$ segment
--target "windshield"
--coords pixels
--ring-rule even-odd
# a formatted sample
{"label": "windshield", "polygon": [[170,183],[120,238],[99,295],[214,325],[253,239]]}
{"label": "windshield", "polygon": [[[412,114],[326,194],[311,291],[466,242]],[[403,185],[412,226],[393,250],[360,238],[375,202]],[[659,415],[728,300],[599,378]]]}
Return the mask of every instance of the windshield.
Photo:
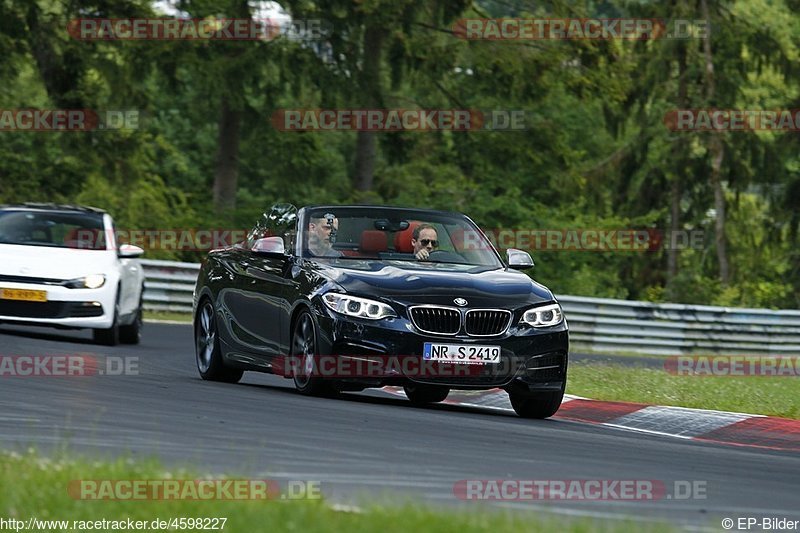
{"label": "windshield", "polygon": [[351,260],[378,260],[388,262],[411,262],[496,267],[503,266],[493,247],[478,228],[467,217],[458,214],[386,208],[325,207],[308,209],[305,213],[301,227],[302,256],[306,257]]}
{"label": "windshield", "polygon": [[8,244],[51,247],[101,250],[106,249],[103,228],[103,219],[101,214],[92,213],[52,212],[38,210],[0,209],[0,244]]}

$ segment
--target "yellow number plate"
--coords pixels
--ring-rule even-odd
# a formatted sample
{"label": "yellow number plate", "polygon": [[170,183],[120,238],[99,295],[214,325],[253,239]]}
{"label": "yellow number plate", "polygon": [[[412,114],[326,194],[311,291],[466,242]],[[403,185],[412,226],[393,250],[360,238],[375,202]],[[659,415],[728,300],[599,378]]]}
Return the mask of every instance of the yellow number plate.
{"label": "yellow number plate", "polygon": [[0,288],[0,299],[24,301],[47,302],[47,292],[38,290],[16,289]]}

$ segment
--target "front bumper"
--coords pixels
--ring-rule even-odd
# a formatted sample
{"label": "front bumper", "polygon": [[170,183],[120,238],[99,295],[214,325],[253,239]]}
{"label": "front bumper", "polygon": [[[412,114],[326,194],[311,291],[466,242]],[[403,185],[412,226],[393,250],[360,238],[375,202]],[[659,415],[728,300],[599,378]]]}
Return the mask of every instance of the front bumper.
{"label": "front bumper", "polygon": [[[329,354],[344,358],[377,359],[385,363],[387,356],[404,360],[416,357],[420,363],[411,367],[418,370],[425,367],[423,360],[423,347],[426,342],[472,345],[492,345],[501,347],[501,364],[469,365],[452,365],[460,367],[443,372],[414,372],[410,374],[393,371],[391,375],[371,376],[367,379],[355,377],[343,379],[373,387],[408,382],[441,385],[456,389],[483,389],[500,387],[520,393],[562,390],[565,384],[568,361],[568,329],[565,322],[550,328],[537,329],[517,326],[514,322],[503,334],[490,337],[474,337],[465,335],[443,336],[420,333],[409,320],[403,317],[373,321],[344,317],[324,308],[317,308],[315,315],[319,325],[319,354]],[[407,369],[407,364],[389,365],[391,369]]]}
{"label": "front bumper", "polygon": [[0,283],[0,289],[21,289],[43,291],[47,292],[47,302],[39,302],[12,300],[0,298],[0,322],[62,327],[67,328],[107,328],[112,325],[116,298],[114,285],[107,283],[98,289],[71,289],[63,286],[5,282]]}

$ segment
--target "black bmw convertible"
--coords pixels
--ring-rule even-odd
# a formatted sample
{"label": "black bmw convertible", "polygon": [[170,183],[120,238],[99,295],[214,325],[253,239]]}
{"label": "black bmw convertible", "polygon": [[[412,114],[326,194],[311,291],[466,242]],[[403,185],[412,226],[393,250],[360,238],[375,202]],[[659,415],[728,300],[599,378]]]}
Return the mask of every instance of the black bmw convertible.
{"label": "black bmw convertible", "polygon": [[444,401],[451,389],[474,390],[501,388],[507,391],[514,410],[524,418],[544,418],[553,415],[561,405],[566,383],[568,355],[568,326],[554,294],[521,271],[534,266],[529,253],[509,248],[504,259],[473,221],[461,213],[379,206],[310,206],[298,209],[288,204],[278,204],[260,218],[243,243],[209,253],[202,266],[194,293],[194,324],[197,366],[202,379],[237,383],[245,371],[271,372],[293,380],[299,393],[324,396],[373,387],[402,386],[409,400],[418,405]]}

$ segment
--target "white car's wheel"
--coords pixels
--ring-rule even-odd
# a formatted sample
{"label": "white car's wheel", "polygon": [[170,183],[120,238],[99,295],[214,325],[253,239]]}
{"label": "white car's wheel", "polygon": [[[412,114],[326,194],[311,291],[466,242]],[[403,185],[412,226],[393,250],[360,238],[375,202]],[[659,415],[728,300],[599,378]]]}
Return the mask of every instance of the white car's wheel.
{"label": "white car's wheel", "polygon": [[96,343],[108,346],[115,346],[119,343],[120,339],[119,312],[119,290],[118,288],[115,302],[115,306],[112,327],[101,329],[93,329],[93,338]]}
{"label": "white car's wheel", "polygon": [[119,327],[119,339],[121,343],[128,344],[139,344],[141,337],[141,333],[143,326],[143,296],[140,296],[138,307],[136,311],[134,320],[131,324]]}

